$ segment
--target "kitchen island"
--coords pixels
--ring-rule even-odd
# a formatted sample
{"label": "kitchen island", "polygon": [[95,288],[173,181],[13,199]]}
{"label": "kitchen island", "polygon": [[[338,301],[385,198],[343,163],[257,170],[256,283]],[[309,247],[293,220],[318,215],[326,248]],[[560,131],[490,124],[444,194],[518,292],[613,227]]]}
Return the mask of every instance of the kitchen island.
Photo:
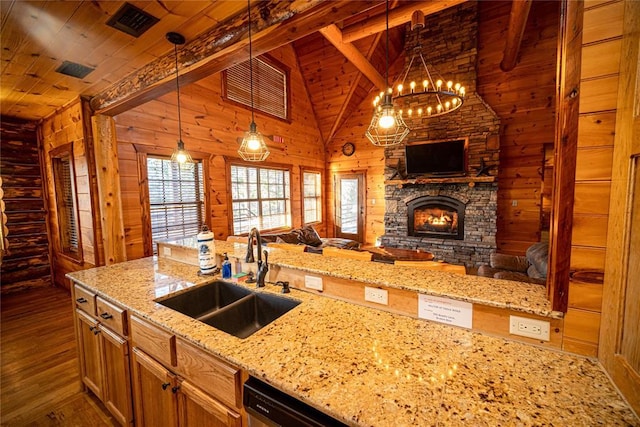
{"label": "kitchen island", "polygon": [[[353,304],[294,289],[289,296],[303,303],[246,339],[239,339],[156,303],[167,296],[209,282],[211,278],[201,277],[194,266],[165,259],[145,258],[124,263],[68,274],[71,279],[107,300],[120,305],[129,312],[173,333],[320,410],[350,425],[377,426],[456,425],[492,426],[501,425],[640,425],[639,421],[616,391],[597,361],[569,354]],[[358,267],[363,270],[359,280],[384,281],[399,272],[392,266],[382,264],[373,268],[350,261],[342,266],[316,255],[287,259],[295,255],[274,252],[271,260],[281,266],[289,262],[298,268],[330,270],[335,274],[356,276]],[[428,271],[434,277],[432,289],[456,288],[455,275]],[[217,251],[241,256],[245,245],[216,242]],[[548,308],[530,296],[524,297],[524,309],[543,312]],[[481,280],[477,291],[470,290],[464,298],[479,298],[487,282]],[[261,292],[276,293],[280,288],[269,284]],[[378,268],[390,268],[385,279]],[[504,304],[505,297],[495,304]]]}

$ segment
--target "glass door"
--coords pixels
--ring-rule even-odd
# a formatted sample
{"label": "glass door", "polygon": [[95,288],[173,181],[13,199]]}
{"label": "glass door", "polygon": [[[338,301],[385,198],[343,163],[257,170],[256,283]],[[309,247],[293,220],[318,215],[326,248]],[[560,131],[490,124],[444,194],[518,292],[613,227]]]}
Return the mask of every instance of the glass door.
{"label": "glass door", "polygon": [[364,240],[364,173],[347,173],[335,175],[335,210],[336,214],[335,223],[335,237],[351,239],[362,243]]}

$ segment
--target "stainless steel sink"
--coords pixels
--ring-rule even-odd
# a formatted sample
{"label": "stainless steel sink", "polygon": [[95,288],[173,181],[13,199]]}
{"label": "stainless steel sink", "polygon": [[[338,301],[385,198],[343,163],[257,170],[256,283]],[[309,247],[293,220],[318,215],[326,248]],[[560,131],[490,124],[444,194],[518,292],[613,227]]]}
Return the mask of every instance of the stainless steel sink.
{"label": "stainless steel sink", "polygon": [[257,293],[245,288],[222,281],[216,281],[211,283],[162,300],[158,303],[237,337],[246,338],[300,304],[300,302],[292,299],[264,293]]}
{"label": "stainless steel sink", "polygon": [[246,338],[300,304],[300,302],[290,299],[262,293],[255,293],[223,308],[206,320],[204,322],[223,331],[240,338]]}
{"label": "stainless steel sink", "polygon": [[201,286],[158,302],[160,304],[184,314],[190,317],[200,320],[205,319],[221,308],[253,293],[249,290],[223,281],[216,281],[209,284]]}

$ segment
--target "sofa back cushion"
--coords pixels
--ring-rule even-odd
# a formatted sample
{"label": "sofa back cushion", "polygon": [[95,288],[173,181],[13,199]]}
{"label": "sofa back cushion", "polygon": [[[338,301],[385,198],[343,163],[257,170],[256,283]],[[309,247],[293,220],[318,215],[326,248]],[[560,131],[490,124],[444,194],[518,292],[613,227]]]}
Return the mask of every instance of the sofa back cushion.
{"label": "sofa back cushion", "polygon": [[296,231],[298,235],[298,242],[307,245],[316,247],[322,245],[322,241],[316,230],[311,226],[307,225]]}
{"label": "sofa back cushion", "polygon": [[544,242],[540,242],[532,245],[527,249],[526,253],[526,257],[529,262],[533,265],[539,274],[540,277],[545,278],[547,275],[548,253],[548,243]]}

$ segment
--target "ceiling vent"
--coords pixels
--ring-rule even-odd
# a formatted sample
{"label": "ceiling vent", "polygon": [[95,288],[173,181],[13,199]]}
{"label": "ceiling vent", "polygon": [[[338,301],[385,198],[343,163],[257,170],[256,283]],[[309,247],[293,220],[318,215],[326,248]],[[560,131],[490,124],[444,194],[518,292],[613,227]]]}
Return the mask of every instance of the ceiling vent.
{"label": "ceiling vent", "polygon": [[95,68],[88,67],[80,64],[68,61],[64,61],[55,71],[59,73],[80,79],[82,79],[95,69]]}
{"label": "ceiling vent", "polygon": [[153,16],[133,5],[125,2],[123,6],[111,17],[107,23],[107,25],[133,36],[137,38],[145,32],[160,20]]}

